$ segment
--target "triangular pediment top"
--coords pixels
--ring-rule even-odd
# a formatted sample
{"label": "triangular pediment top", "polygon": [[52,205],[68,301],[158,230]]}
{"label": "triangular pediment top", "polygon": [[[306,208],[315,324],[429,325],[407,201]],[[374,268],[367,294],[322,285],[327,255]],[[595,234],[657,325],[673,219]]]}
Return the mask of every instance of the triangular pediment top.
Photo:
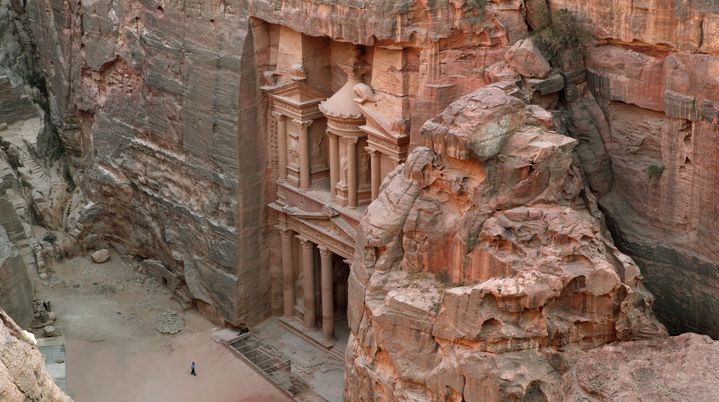
{"label": "triangular pediment top", "polygon": [[273,88],[268,91],[268,94],[273,98],[299,106],[312,103],[318,103],[326,99],[328,96],[319,90],[312,87],[301,81],[293,81],[291,83]]}
{"label": "triangular pediment top", "polygon": [[390,139],[397,140],[406,137],[409,133],[401,133],[392,129],[392,122],[388,121],[384,116],[368,103],[358,105],[362,112],[366,120],[367,125],[373,128],[377,132]]}

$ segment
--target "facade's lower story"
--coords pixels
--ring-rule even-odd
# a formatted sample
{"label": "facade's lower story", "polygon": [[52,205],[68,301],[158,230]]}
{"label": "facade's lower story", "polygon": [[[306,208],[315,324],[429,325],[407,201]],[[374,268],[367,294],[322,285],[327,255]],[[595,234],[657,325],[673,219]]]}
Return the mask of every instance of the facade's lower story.
{"label": "facade's lower story", "polygon": [[[344,241],[337,239],[325,230],[329,226],[334,226],[330,217],[323,219],[307,219],[283,213],[279,229],[281,237],[281,251],[283,307],[283,315],[280,320],[286,327],[307,340],[327,350],[333,355],[339,357],[343,355],[349,333],[347,318],[348,292],[348,280],[352,255]],[[325,222],[318,226],[317,222]]]}

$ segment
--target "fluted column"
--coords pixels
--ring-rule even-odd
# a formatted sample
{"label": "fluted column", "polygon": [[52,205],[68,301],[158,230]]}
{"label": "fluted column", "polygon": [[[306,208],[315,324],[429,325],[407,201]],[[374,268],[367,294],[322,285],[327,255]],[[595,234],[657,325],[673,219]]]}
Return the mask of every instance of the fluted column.
{"label": "fluted column", "polygon": [[282,268],[283,298],[283,312],[285,317],[290,317],[294,316],[295,295],[294,286],[292,252],[292,240],[293,232],[287,229],[281,228],[280,231],[281,236]]}
{"label": "fluted column", "polygon": [[286,120],[284,115],[276,111],[272,112],[272,116],[276,119],[277,123],[278,154],[278,176],[279,180],[286,180],[287,176],[287,143]]}
{"label": "fluted column", "polygon": [[338,137],[334,134],[328,131],[329,145],[329,152],[330,174],[330,189],[331,199],[334,201],[336,194],[336,185],[339,180],[339,154]]}
{"label": "fluted column", "polygon": [[298,125],[300,129],[299,140],[299,151],[298,149],[300,166],[300,188],[306,189],[310,187],[310,159],[309,136],[309,127],[313,122],[313,120],[294,120],[294,123]]}
{"label": "fluted column", "polygon": [[324,337],[327,341],[332,341],[334,337],[333,283],[332,278],[332,252],[325,247],[319,246],[321,261],[321,269],[322,321],[322,330]]}
{"label": "fluted column", "polygon": [[379,153],[375,150],[368,147],[366,149],[369,154],[371,158],[371,163],[370,167],[371,171],[371,199],[374,200],[378,197],[379,190],[381,178],[380,171],[380,157]]}
{"label": "fluted column", "polygon": [[348,189],[348,207],[353,208],[357,207],[358,190],[357,185],[357,159],[356,146],[357,138],[346,138],[347,149],[348,167],[347,177],[348,181],[347,185]]}
{"label": "fluted column", "polygon": [[302,266],[303,276],[303,289],[304,311],[304,325],[307,330],[314,330],[316,318],[315,309],[315,300],[313,252],[314,244],[308,240],[302,237],[298,237],[301,243]]}

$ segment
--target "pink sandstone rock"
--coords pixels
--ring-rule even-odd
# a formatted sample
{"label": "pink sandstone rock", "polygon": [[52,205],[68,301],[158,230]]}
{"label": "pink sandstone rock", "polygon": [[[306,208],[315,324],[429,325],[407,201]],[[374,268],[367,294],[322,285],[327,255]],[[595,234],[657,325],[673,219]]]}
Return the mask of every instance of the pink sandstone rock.
{"label": "pink sandstone rock", "polygon": [[[362,222],[350,280],[349,318],[351,334],[346,355],[346,400],[516,400],[553,397],[560,392],[561,376],[584,351],[612,342],[665,336],[665,330],[651,314],[652,297],[643,287],[638,266],[614,247],[592,197],[587,197],[573,160],[576,141],[540,127],[523,125],[508,134],[500,153],[481,160],[470,152],[456,152],[467,144],[456,139],[470,138],[476,127],[468,124],[441,131],[442,116],[424,126],[433,148],[416,148],[406,162],[385,179],[378,199],[369,206]],[[488,99],[492,105],[515,104],[511,84],[481,89],[449,106],[447,111],[472,110],[477,99]],[[502,107],[478,108],[503,117]],[[450,147],[441,139],[442,133],[453,138]]]}
{"label": "pink sandstone rock", "polygon": [[510,67],[511,67],[523,76],[531,78],[545,78],[551,70],[551,66],[530,38],[526,39],[520,40],[510,47],[505,54],[505,58]]}
{"label": "pink sandstone rock", "polygon": [[719,397],[719,374],[715,369],[719,356],[719,343],[706,336],[688,333],[676,337],[612,344],[589,351],[578,360],[574,367],[563,376],[561,401],[599,401],[614,400],[618,401],[645,400],[664,402],[681,400],[688,401],[698,401],[713,400]]}

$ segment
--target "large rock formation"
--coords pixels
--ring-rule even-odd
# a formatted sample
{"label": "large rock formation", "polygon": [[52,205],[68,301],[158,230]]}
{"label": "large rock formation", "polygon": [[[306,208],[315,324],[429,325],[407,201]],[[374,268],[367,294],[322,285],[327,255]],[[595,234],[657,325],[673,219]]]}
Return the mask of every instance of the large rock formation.
{"label": "large rock formation", "polygon": [[715,141],[719,133],[719,4],[712,1],[622,2],[610,6],[601,1],[551,0],[552,9],[567,7],[579,16],[598,41],[597,46],[588,49],[587,65],[592,93],[570,104],[576,134],[582,139],[578,150],[584,170],[594,191],[598,192],[600,205],[610,221],[617,245],[640,265],[648,287],[656,296],[656,314],[672,333],[694,331],[719,337],[719,322],[715,319],[719,313],[719,248],[714,246],[719,240],[719,195],[716,184],[719,180],[719,142]]}
{"label": "large rock formation", "polygon": [[28,333],[22,331],[4,311],[0,310],[0,400],[7,401],[59,402],[72,401],[56,385],[44,368],[44,359],[42,355]]}
{"label": "large rock formation", "polygon": [[423,132],[430,148],[416,148],[405,163],[384,180],[379,198],[370,205],[362,222],[350,282],[349,318],[351,333],[346,358],[346,400],[557,400],[561,392],[561,376],[584,351],[611,342],[664,336],[665,330],[651,314],[652,296],[643,288],[640,270],[632,260],[615,248],[594,202],[573,162],[576,140],[555,133],[542,126],[524,123],[540,112],[506,93],[517,93],[515,86],[501,82],[454,101],[440,116],[424,125]]}
{"label": "large rock formation", "polygon": [[255,113],[256,82],[246,6],[241,0],[210,4],[206,2],[123,1],[67,2],[56,0],[13,1],[19,19],[31,30],[41,65],[47,79],[50,119],[62,138],[71,166],[70,171],[88,201],[78,207],[79,214],[65,227],[87,251],[112,245],[122,252],[159,260],[178,280],[176,291],[184,301],[193,301],[211,318],[236,324],[243,321],[255,322],[270,314],[270,274],[264,267],[262,240],[265,159],[264,140],[259,137]]}

